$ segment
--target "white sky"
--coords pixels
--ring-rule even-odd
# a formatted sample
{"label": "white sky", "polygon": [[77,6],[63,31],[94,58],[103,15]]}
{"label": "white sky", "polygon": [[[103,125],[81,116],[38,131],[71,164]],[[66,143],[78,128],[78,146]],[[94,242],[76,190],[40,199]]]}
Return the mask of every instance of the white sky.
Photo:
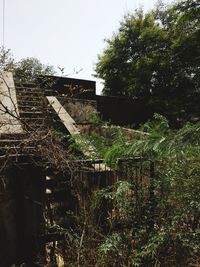
{"label": "white sky", "polygon": [[[59,66],[65,68],[65,73],[71,77],[96,80],[97,82],[97,93],[99,93],[102,87],[99,81],[91,75],[94,74],[94,66],[97,61],[97,55],[101,53],[105,45],[104,39],[111,37],[113,32],[117,30],[120,22],[125,14],[134,10],[142,5],[145,11],[152,9],[157,1],[155,0],[56,0],[5,0],[5,47],[10,48],[15,58],[19,59],[27,57],[35,57],[45,64],[51,64],[56,68]],[[3,0],[0,0],[0,47],[3,43]],[[74,68],[76,71],[84,69],[76,75],[74,72]],[[165,3],[171,3],[173,0],[166,0]]]}

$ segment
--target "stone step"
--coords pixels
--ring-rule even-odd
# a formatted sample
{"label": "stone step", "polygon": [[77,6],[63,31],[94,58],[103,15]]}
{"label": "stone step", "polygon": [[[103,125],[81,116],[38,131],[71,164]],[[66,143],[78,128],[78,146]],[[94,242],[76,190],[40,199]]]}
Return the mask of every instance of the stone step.
{"label": "stone step", "polygon": [[16,153],[5,155],[0,155],[0,166],[4,165],[5,164],[5,160],[12,160],[12,163],[17,162],[27,162],[27,157],[29,158],[33,157],[31,158],[35,158],[37,156],[34,154],[28,153],[24,153],[24,152],[22,153]]}
{"label": "stone step", "polygon": [[13,139],[0,139],[0,147],[9,147],[23,145],[30,145],[28,144],[33,143],[33,141],[26,139],[19,139],[13,140],[15,139],[11,140]]}
{"label": "stone step", "polygon": [[32,101],[39,102],[43,100],[43,97],[36,95],[32,96],[34,95],[28,95],[22,94],[24,95],[17,95],[17,100],[20,101],[20,100],[25,101]]}
{"label": "stone step", "polygon": [[28,87],[26,86],[22,86],[24,85],[18,86],[19,85],[15,86],[16,90],[17,90],[21,91],[19,90],[24,91],[28,90],[31,91],[45,91],[39,87],[35,86]]}
{"label": "stone step", "polygon": [[0,139],[1,141],[6,140],[19,140],[24,139],[28,136],[27,135],[26,133],[21,133],[11,134],[1,133],[0,135]]}
{"label": "stone step", "polygon": [[36,123],[34,124],[29,124],[25,125],[24,123],[23,128],[26,133],[27,132],[34,131],[32,130],[39,132],[37,131],[41,131],[45,132],[47,129],[47,124],[43,123],[43,124]]}
{"label": "stone step", "polygon": [[20,111],[19,113],[21,118],[25,119],[28,118],[44,118],[44,112],[40,111]]}
{"label": "stone step", "polygon": [[33,108],[33,107],[41,109],[45,107],[43,101],[38,102],[29,100],[18,100],[18,104],[19,108],[21,106]]}
{"label": "stone step", "polygon": [[37,123],[43,123],[48,121],[48,118],[44,117],[40,117],[42,116],[38,117],[24,117],[22,120],[22,124],[23,122],[26,123],[34,124]]}
{"label": "stone step", "polygon": [[34,105],[34,102],[36,106],[37,105],[40,103],[43,103],[43,99],[40,99],[40,101],[35,101],[35,100],[31,98],[25,99],[27,98],[20,98],[19,100],[18,98],[18,103],[25,103],[26,104],[27,102],[27,105],[33,103]]}
{"label": "stone step", "polygon": [[40,91],[27,91],[29,90],[25,91],[15,90],[17,91],[17,95],[18,97],[21,96],[35,96],[44,97],[44,93]]}
{"label": "stone step", "polygon": [[25,112],[43,112],[40,110],[44,109],[45,110],[49,110],[49,108],[44,107],[40,106],[36,106],[24,105],[18,105],[18,107],[20,111],[20,113]]}
{"label": "stone step", "polygon": [[30,88],[34,87],[35,88],[36,87],[36,83],[32,83],[34,82],[30,83],[32,82],[26,83],[15,82],[15,87],[21,87]]}
{"label": "stone step", "polygon": [[0,147],[0,156],[8,155],[9,152],[9,156],[15,154],[24,153],[28,154],[33,153],[33,152],[37,154],[38,152],[38,151],[37,147],[28,146],[24,147],[21,147],[20,145],[18,146],[12,146],[4,147]]}

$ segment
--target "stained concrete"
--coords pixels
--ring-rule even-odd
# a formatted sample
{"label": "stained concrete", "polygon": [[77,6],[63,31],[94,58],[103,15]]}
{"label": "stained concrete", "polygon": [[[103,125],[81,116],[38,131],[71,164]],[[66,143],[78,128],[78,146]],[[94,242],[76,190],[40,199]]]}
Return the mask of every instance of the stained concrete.
{"label": "stained concrete", "polygon": [[19,112],[17,102],[16,92],[12,73],[10,72],[4,72],[0,73],[0,134],[11,134],[22,133],[23,131],[20,121],[16,118],[19,118]]}
{"label": "stained concrete", "polygon": [[[80,146],[82,150],[83,154],[89,158],[92,158],[95,153],[95,148],[91,143],[91,142],[82,136],[82,138],[80,138],[81,133],[77,126],[76,127],[76,123],[74,120],[63,106],[56,97],[52,96],[47,96],[47,99],[49,103],[53,108],[56,113],[57,114],[69,133],[75,138],[75,142],[80,145]],[[111,169],[103,163],[102,163],[98,165],[98,170],[101,171],[107,171]],[[94,168],[97,166],[93,165]]]}
{"label": "stained concrete", "polygon": [[73,119],[62,105],[58,100],[56,97],[52,96],[47,96],[47,100],[48,100],[50,104],[53,108],[66,128],[72,136],[80,133],[78,129],[75,125],[76,124],[74,120]]}

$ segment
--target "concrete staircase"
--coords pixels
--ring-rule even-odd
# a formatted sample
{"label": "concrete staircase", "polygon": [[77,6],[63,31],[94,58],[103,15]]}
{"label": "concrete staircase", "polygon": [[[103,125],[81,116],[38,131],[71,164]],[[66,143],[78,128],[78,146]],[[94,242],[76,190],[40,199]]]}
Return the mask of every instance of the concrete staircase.
{"label": "concrete staircase", "polygon": [[19,114],[22,121],[22,126],[25,132],[44,130],[48,125],[49,120],[48,119],[47,107],[45,101],[45,95],[41,88],[40,88],[34,84],[28,84],[18,85],[17,83],[16,87],[17,101],[18,102]]}
{"label": "concrete staircase", "polygon": [[[7,101],[11,108],[17,110],[16,119],[10,118],[2,112],[2,116],[6,117],[7,128],[0,127],[3,130],[0,133],[0,168],[4,165],[6,161],[12,159],[12,162],[22,160],[22,158],[38,156],[38,150],[33,136],[41,132],[43,134],[48,131],[49,123],[52,119],[52,114],[47,105],[47,101],[45,101],[45,94],[49,93],[44,91],[35,84],[15,84],[9,90],[15,95],[14,100],[9,98],[10,104],[7,99]],[[19,125],[17,127],[14,125]]]}

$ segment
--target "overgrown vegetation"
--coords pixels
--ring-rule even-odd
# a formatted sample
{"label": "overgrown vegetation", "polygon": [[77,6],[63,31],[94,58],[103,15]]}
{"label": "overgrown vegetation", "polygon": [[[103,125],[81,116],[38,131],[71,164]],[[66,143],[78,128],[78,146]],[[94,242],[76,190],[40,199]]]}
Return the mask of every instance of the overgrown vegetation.
{"label": "overgrown vegetation", "polygon": [[[166,118],[156,113],[152,121],[145,123],[134,136],[127,136],[122,128],[103,124],[95,114],[93,120],[93,129],[83,136],[77,135],[73,140],[61,132],[49,132],[38,151],[49,160],[51,166],[55,167],[57,172],[67,176],[64,186],[68,189],[69,201],[62,206],[52,205],[53,215],[56,219],[50,226],[53,230],[57,229],[59,234],[64,234],[65,240],[58,243],[52,251],[58,250],[65,259],[67,266],[144,267],[200,267],[200,122],[192,123],[187,121],[198,120],[199,75],[199,4],[195,0],[183,1],[168,8],[161,7],[145,15],[140,10],[133,15],[128,15],[122,23],[118,33],[108,42],[108,46],[100,58],[96,69],[99,77],[104,79],[105,83],[104,93],[108,95],[135,96],[144,100],[152,107],[159,105],[159,110],[163,113],[170,111],[172,118],[184,121],[182,129],[177,130],[171,129]],[[8,51],[2,51],[0,59],[6,70],[14,70],[19,80],[31,82],[33,77],[42,74],[52,74],[53,70],[49,67],[40,64],[37,60],[29,59],[16,63],[10,56]],[[70,169],[70,160],[87,158],[104,159],[104,166],[109,166],[104,172],[99,171],[95,179],[108,180],[109,184],[102,184],[100,188],[93,187],[91,173],[95,171],[93,165],[75,165]],[[37,140],[34,134],[31,139]],[[125,160],[125,165],[121,166],[123,160]],[[68,169],[72,172],[70,177]]]}
{"label": "overgrown vegetation", "polygon": [[[200,197],[199,193],[200,187],[200,157],[199,153],[200,143],[200,124],[187,124],[180,130],[176,132],[170,130],[167,121],[156,114],[155,121],[145,124],[143,128],[149,132],[149,137],[145,139],[132,141],[124,150],[121,144],[117,142],[118,150],[115,143],[114,151],[122,151],[122,157],[132,156],[140,154],[154,161],[156,166],[156,173],[154,181],[156,202],[155,214],[154,229],[149,235],[144,238],[139,234],[145,230],[138,225],[134,231],[139,238],[133,241],[140,244],[134,251],[131,257],[133,266],[193,266],[198,263],[200,252],[200,234],[199,230],[200,216]],[[112,156],[112,146],[106,155]]]}
{"label": "overgrown vegetation", "polygon": [[113,133],[111,128],[112,142],[102,137],[97,138],[97,133],[88,137],[98,147],[101,142],[100,150],[107,163],[112,162],[113,169],[119,167],[119,158],[132,158],[139,155],[143,157],[143,168],[148,171],[153,161],[155,165],[154,176],[149,180],[145,176],[148,172],[143,173],[144,182],[140,183],[136,191],[136,174],[129,171],[128,179],[120,180],[116,183],[100,190],[93,191],[93,197],[88,199],[88,206],[83,208],[79,220],[79,233],[81,237],[84,226],[84,237],[80,252],[80,262],[86,266],[90,264],[94,266],[162,266],[166,267],[181,266],[199,266],[200,262],[200,181],[200,123],[193,124],[189,123],[179,130],[171,130],[166,119],[156,113],[153,120],[142,126],[142,130],[150,134],[143,136],[138,135],[135,139],[128,140],[119,130]]}

